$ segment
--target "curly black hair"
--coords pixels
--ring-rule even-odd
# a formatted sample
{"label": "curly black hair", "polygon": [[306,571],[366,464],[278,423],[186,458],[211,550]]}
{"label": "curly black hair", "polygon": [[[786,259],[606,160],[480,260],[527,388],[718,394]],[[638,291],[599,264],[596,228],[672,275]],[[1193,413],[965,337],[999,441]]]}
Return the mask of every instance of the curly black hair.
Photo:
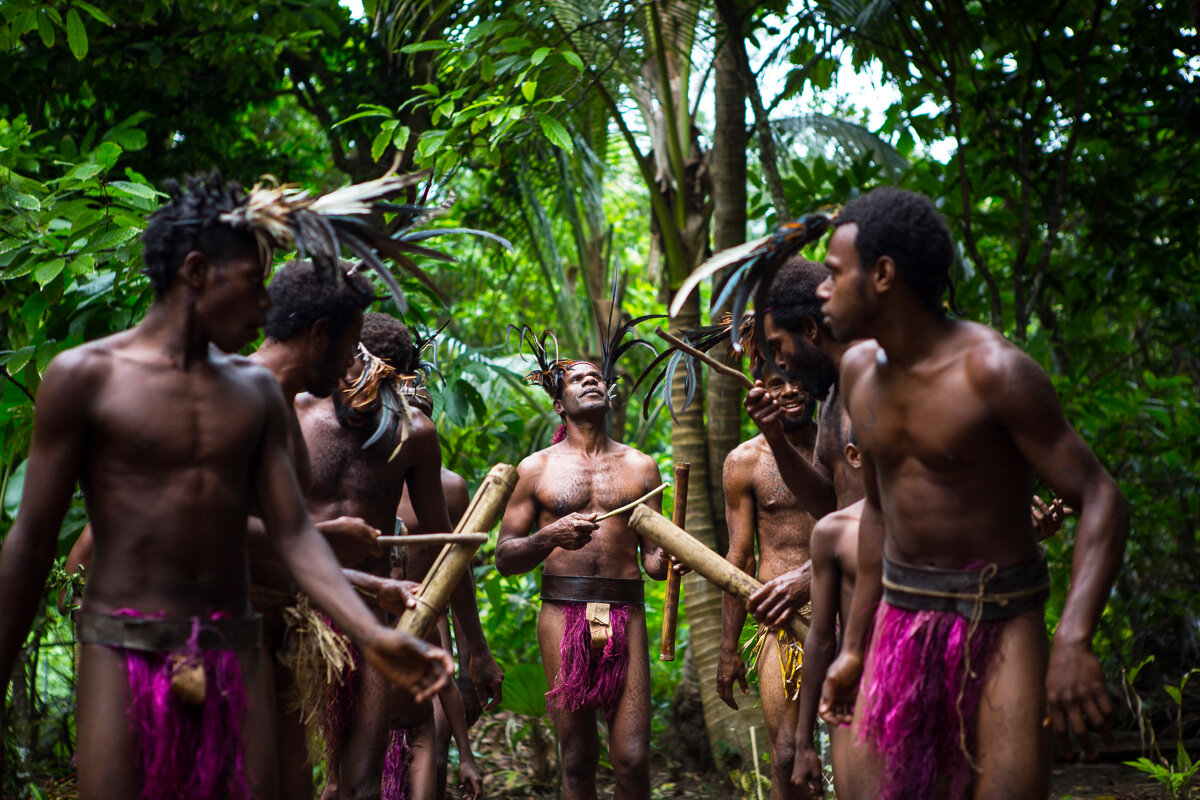
{"label": "curly black hair", "polygon": [[410,331],[404,323],[392,316],[383,313],[371,312],[365,315],[361,335],[361,341],[368,351],[382,360],[402,375],[415,373],[419,360],[418,352],[413,342]]}
{"label": "curly black hair", "polygon": [[951,289],[950,270],[954,260],[954,248],[951,233],[945,220],[926,196],[892,187],[882,187],[847,203],[834,223],[838,226],[853,223],[857,225],[855,245],[862,270],[869,269],[882,256],[891,256],[900,276],[921,302],[930,310],[940,314],[946,312],[942,302],[943,295]]}
{"label": "curly black hair", "polygon": [[817,288],[829,275],[828,269],[823,265],[799,256],[793,256],[781,266],[771,286],[768,296],[768,307],[763,310],[770,314],[773,322],[792,334],[802,334],[804,320],[810,317],[822,325],[821,302],[816,293]]}
{"label": "curly black hair", "polygon": [[343,275],[323,276],[308,260],[294,259],[277,270],[268,287],[272,304],[264,329],[265,336],[280,341],[284,341],[310,328],[318,319],[327,318],[330,338],[339,338],[352,320],[372,302],[373,296],[369,283],[361,274],[347,274],[348,262],[342,262]]}
{"label": "curly black hair", "polygon": [[164,181],[163,188],[171,199],[153,213],[141,238],[143,246],[144,273],[149,277],[156,297],[161,297],[171,289],[179,269],[188,253],[194,250],[202,251],[210,260],[219,261],[232,255],[257,252],[256,240],[250,232],[236,230],[219,217],[246,203],[246,193],[238,182],[224,182],[219,171],[214,169],[211,173],[188,176],[185,189],[175,180]]}

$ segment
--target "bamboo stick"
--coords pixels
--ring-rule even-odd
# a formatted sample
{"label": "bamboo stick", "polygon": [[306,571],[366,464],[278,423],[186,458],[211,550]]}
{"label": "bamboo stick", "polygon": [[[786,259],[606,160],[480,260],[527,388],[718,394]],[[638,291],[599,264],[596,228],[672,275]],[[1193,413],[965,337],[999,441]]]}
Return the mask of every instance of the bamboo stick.
{"label": "bamboo stick", "polygon": [[377,537],[377,542],[384,546],[410,546],[444,544],[465,544],[474,543],[480,545],[484,544],[488,539],[488,535],[484,533],[439,533],[435,534],[420,534]]}
{"label": "bamboo stick", "polygon": [[645,494],[641,497],[621,507],[597,516],[593,521],[598,522],[628,511],[662,493],[670,484],[662,483],[661,484]]}
{"label": "bamboo stick", "polygon": [[446,543],[419,588],[417,607],[409,610],[399,620],[396,629],[422,639],[428,636],[436,624],[438,617],[448,605],[451,594],[468,569],[476,551],[503,514],[516,483],[516,468],[508,464],[498,464],[491,469],[476,493],[454,532],[459,535],[466,532],[477,533],[468,543]]}
{"label": "bamboo stick", "polygon": [[[676,560],[672,555],[670,570],[668,574],[664,605],[659,660],[665,662],[674,660],[675,656],[676,634],[681,582],[681,576],[674,568]],[[673,514],[673,522],[681,528],[685,527],[688,486],[690,463],[676,461],[674,469],[675,487]]]}
{"label": "bamboo stick", "polygon": [[739,370],[723,363],[717,359],[695,348],[661,328],[655,332],[660,337],[678,349],[698,359],[717,372],[733,379],[738,382],[747,389],[752,389],[755,382]]}
{"label": "bamboo stick", "polygon": [[[685,565],[722,589],[745,603],[754,592],[761,588],[761,583],[736,567],[666,518],[644,506],[639,506],[631,516],[629,526],[643,537],[662,547]],[[803,642],[807,635],[809,625],[797,614],[793,614],[781,627],[797,640]]]}

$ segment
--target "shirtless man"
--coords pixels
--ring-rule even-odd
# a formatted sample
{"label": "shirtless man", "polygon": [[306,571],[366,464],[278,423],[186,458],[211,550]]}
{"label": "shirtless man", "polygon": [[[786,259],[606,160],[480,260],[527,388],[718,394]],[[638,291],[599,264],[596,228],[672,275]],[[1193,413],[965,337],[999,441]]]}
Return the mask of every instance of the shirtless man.
{"label": "shirtless man", "polygon": [[[307,499],[310,513],[318,520],[358,515],[376,528],[392,528],[403,488],[408,485],[418,517],[431,529],[447,531],[451,528],[441,487],[441,452],[436,430],[424,414],[408,412],[408,437],[394,458],[390,458],[400,435],[401,423],[364,449],[381,424],[381,409],[377,403],[357,412],[341,391],[328,398],[300,397],[296,405],[313,468],[312,488]],[[390,694],[386,677],[368,664],[357,676],[352,717],[344,731],[333,731],[335,741],[327,743],[338,758],[329,766],[330,781],[323,796],[347,798],[379,798],[390,719]],[[383,314],[368,314],[364,322],[361,340],[368,355],[397,364],[405,363],[392,354],[399,322]],[[485,644],[475,609],[474,627],[467,618],[462,631],[473,643],[481,685],[486,687],[503,680]],[[391,567],[387,556],[369,555],[354,567],[374,575],[386,577]],[[473,582],[463,580],[454,596],[466,596],[474,610]]]}
{"label": "shirtless man", "polygon": [[[1099,663],[1088,646],[1122,557],[1129,512],[1114,481],[1064,417],[1051,383],[1039,365],[988,327],[947,319],[941,307],[954,251],[947,224],[924,196],[883,188],[847,204],[840,216],[825,259],[832,276],[820,287],[826,323],[841,340],[874,337],[845,354],[839,382],[862,449],[866,497],[859,528],[858,578],[842,650],[827,673],[819,711],[830,723],[855,723],[884,765],[880,797],[1045,798],[1049,781],[1048,728],[1076,734],[1089,753],[1088,723],[1106,732],[1112,710]],[[1043,609],[1050,579],[1035,537],[1028,504],[1036,475],[1079,514],[1071,584],[1049,655]],[[876,604],[879,608],[866,669],[863,656]]]}
{"label": "shirtless man", "polygon": [[[565,425],[565,440],[524,459],[518,467],[518,480],[502,522],[496,553],[496,567],[504,576],[527,572],[544,563],[538,637],[547,683],[554,687],[547,697],[561,746],[562,796],[565,800],[596,798],[595,777],[599,756],[596,709],[603,709],[609,725],[610,756],[616,780],[616,799],[649,798],[650,687],[648,642],[638,555],[647,574],[655,580],[665,580],[670,566],[666,553],[643,542],[627,525],[628,513],[597,522],[596,516],[629,503],[662,483],[654,459],[607,437],[608,387],[599,368],[587,362],[559,362],[539,375]],[[656,510],[662,506],[657,497],[649,502]],[[603,656],[595,649],[603,643]]]}
{"label": "shirtless man", "polygon": [[[342,575],[328,546],[306,514],[286,448],[286,414],[278,383],[269,372],[245,359],[215,351],[235,352],[254,339],[270,305],[263,283],[266,266],[253,234],[221,219],[245,201],[245,194],[215,177],[190,179],[187,191],[168,183],[171,201],[152,216],[142,242],[156,301],[133,329],[67,351],[52,361],[41,384],[21,510],[0,555],[0,684],[7,685],[16,654],[29,628],[56,545],[59,527],[77,480],[82,484],[94,533],[93,567],[78,620],[82,645],[78,676],[77,757],[82,798],[137,798],[144,788],[160,797],[179,793],[182,782],[200,783],[199,794],[276,798],[274,747],[260,627],[249,606],[246,531],[252,497],[296,582],[362,647],[369,662],[423,697],[439,689],[451,668],[447,653],[378,625]],[[184,702],[199,702],[224,725],[217,741],[188,723]],[[148,706],[168,709],[165,721]],[[181,752],[188,764],[164,755]]]}
{"label": "shirtless man", "polygon": [[[784,484],[769,446],[761,435],[736,447],[725,460],[723,480],[730,545],[727,558],[733,565],[764,582],[809,561],[809,537],[814,521]],[[790,782],[795,744],[802,643],[760,624],[754,657],[771,751],[772,799],[794,797]],[[765,387],[782,408],[781,425],[791,445],[811,459],[817,433],[813,415],[818,398],[806,391],[800,380],[786,379],[780,372],[768,371]],[[727,593],[723,599],[723,620],[716,692],[729,707],[738,708],[731,689],[735,679],[747,693],[746,669],[737,647],[747,611],[744,604]],[[754,369],[755,379],[764,378],[761,360]],[[755,544],[759,554],[756,571]]]}

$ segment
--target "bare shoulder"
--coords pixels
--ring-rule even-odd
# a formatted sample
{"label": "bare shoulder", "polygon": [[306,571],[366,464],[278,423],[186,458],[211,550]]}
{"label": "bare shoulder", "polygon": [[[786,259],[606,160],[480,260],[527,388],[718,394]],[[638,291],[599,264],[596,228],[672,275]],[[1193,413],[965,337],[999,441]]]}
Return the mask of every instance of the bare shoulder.
{"label": "bare shoulder", "polygon": [[839,384],[842,394],[848,394],[859,379],[869,372],[876,363],[880,348],[875,339],[860,342],[849,349],[842,356],[839,368]]}
{"label": "bare shoulder", "polygon": [[536,452],[526,457],[519,462],[517,469],[518,481],[536,481],[541,475],[545,468],[549,455],[549,448]]}
{"label": "bare shoulder", "polygon": [[274,374],[266,367],[244,356],[224,353],[212,347],[209,356],[210,361],[216,369],[251,387],[268,398],[282,397],[282,391]]}
{"label": "bare shoulder", "polygon": [[970,327],[965,332],[965,365],[967,378],[980,395],[996,407],[1005,408],[1032,402],[1039,405],[1048,402],[1057,403],[1057,396],[1046,372],[1033,358],[992,329],[972,323],[964,323]]}
{"label": "bare shoulder", "polygon": [[760,434],[751,439],[741,443],[727,454],[723,467],[723,472],[726,476],[745,473],[749,475],[769,450],[764,436]]}
{"label": "bare shoulder", "polygon": [[661,476],[657,463],[653,457],[625,444],[610,441],[610,446],[613,454],[629,465],[630,469],[638,471],[648,477],[652,474],[661,483]]}

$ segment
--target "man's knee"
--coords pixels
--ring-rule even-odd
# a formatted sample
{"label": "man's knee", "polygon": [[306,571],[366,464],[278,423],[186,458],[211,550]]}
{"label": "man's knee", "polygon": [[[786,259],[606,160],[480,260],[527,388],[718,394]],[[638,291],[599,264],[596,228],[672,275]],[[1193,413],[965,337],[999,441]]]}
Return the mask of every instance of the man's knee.
{"label": "man's knee", "polygon": [[614,772],[619,780],[621,776],[632,776],[649,775],[649,747],[645,742],[636,741],[621,744],[620,746],[613,746],[610,753]]}
{"label": "man's knee", "polygon": [[589,783],[594,780],[598,763],[597,755],[584,746],[563,746],[561,753],[562,770],[564,781]]}

